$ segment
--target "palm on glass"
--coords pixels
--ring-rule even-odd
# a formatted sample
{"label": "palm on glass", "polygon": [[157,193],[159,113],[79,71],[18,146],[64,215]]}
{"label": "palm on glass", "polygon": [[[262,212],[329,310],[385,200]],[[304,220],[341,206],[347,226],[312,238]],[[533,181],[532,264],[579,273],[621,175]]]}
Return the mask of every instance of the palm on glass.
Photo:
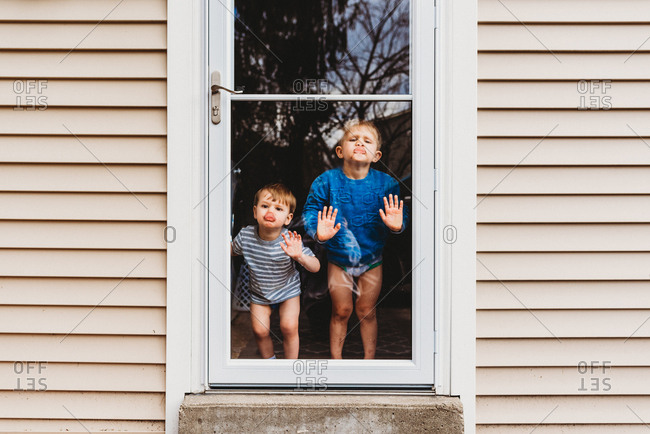
{"label": "palm on glass", "polygon": [[300,258],[303,252],[303,247],[301,237],[297,232],[293,231],[293,234],[290,230],[287,234],[282,234],[283,240],[284,238],[284,243],[280,242],[280,246],[287,255],[292,259],[296,260]]}
{"label": "palm on glass", "polygon": [[401,230],[403,222],[403,200],[398,200],[398,196],[396,195],[389,194],[389,200],[385,196],[383,199],[384,201],[385,211],[380,208],[379,213],[381,218],[384,223],[391,231],[395,232]]}
{"label": "palm on glass", "polygon": [[341,227],[341,223],[335,224],[336,220],[336,216],[338,212],[338,209],[333,209],[332,205],[329,208],[325,206],[322,211],[318,211],[317,239],[322,242],[326,241],[334,237]]}

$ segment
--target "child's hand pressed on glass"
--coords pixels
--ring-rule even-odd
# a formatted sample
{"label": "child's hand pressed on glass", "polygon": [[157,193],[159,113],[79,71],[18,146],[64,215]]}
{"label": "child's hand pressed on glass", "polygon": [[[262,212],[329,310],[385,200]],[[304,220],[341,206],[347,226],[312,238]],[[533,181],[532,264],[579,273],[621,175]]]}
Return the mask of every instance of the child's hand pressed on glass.
{"label": "child's hand pressed on glass", "polygon": [[314,273],[319,271],[320,267],[320,262],[316,257],[303,254],[303,246],[301,236],[296,232],[289,231],[285,234],[281,234],[284,240],[284,243],[280,242],[280,246],[285,253],[293,260],[300,264],[308,271]]}
{"label": "child's hand pressed on glass", "polygon": [[331,206],[328,208],[326,205],[321,212],[319,210],[318,214],[317,237],[319,241],[326,241],[332,238],[338,232],[342,225],[339,223],[335,225],[336,217],[339,209],[335,209]]}
{"label": "child's hand pressed on glass", "polygon": [[293,231],[293,234],[290,230],[287,234],[282,234],[283,240],[284,238],[284,243],[280,242],[280,246],[287,255],[292,259],[297,261],[302,256],[303,252],[303,247],[301,237],[297,232]]}
{"label": "child's hand pressed on glass", "polygon": [[389,200],[385,196],[383,199],[384,201],[385,211],[380,208],[379,213],[381,218],[384,223],[391,231],[396,232],[401,230],[403,222],[403,200],[398,201],[398,196],[396,195],[389,194]]}

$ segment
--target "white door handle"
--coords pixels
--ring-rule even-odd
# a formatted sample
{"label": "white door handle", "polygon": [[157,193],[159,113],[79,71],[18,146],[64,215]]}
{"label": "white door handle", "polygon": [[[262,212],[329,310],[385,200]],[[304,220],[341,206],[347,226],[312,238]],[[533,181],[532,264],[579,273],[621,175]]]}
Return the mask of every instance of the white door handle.
{"label": "white door handle", "polygon": [[211,119],[213,124],[219,124],[221,121],[221,90],[223,90],[235,94],[239,94],[244,92],[232,90],[221,85],[221,77],[219,71],[213,71],[211,75]]}

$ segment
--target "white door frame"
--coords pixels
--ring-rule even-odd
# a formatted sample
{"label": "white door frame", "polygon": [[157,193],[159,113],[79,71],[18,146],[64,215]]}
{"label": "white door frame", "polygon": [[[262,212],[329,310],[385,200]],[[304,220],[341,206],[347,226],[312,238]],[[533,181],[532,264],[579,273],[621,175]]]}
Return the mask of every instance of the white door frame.
{"label": "white door frame", "polygon": [[[231,190],[229,174],[231,170],[230,145],[231,128],[230,117],[230,102],[234,99],[243,99],[241,95],[231,97],[222,91],[222,121],[219,125],[209,124],[209,173],[208,222],[209,256],[207,266],[209,273],[209,323],[208,372],[210,384],[225,387],[236,385],[277,386],[291,386],[302,385],[306,388],[321,389],[322,382],[330,386],[414,387],[419,386],[433,387],[434,366],[434,244],[434,149],[432,145],[434,141],[434,99],[433,62],[434,52],[426,41],[434,39],[434,29],[424,17],[435,15],[432,2],[417,0],[412,2],[412,69],[411,73],[413,126],[413,233],[413,286],[412,321],[413,325],[412,360],[324,360],[311,367],[307,363],[288,360],[230,359],[231,288],[229,239]],[[233,88],[233,53],[234,1],[217,0],[210,3],[209,58],[209,71],[219,70],[223,86]],[[331,95],[319,95],[319,99],[328,100],[340,97]],[[297,95],[283,95],[282,99],[301,97]],[[277,99],[276,95],[269,95],[266,99]],[[368,99],[356,95],[354,99]],[[304,99],[314,95],[303,95]]]}
{"label": "white door frame", "polygon": [[[167,432],[176,432],[178,428],[178,411],[185,393],[202,393],[207,387],[206,345],[205,272],[196,259],[206,260],[204,208],[194,206],[205,194],[205,160],[202,154],[206,146],[207,95],[206,0],[168,0],[167,40],[168,160],[167,169],[168,181],[167,222],[176,229],[177,239],[167,246],[167,315],[165,419]],[[477,3],[472,0],[438,1],[438,84],[437,138],[439,153],[436,165],[440,172],[438,187],[439,205],[439,229],[451,224],[457,229],[458,239],[453,245],[440,242],[436,247],[439,254],[439,316],[436,326],[438,330],[436,390],[438,394],[460,396],[464,409],[465,432],[474,433],[475,409],[475,213],[473,209],[476,201],[476,71]]]}

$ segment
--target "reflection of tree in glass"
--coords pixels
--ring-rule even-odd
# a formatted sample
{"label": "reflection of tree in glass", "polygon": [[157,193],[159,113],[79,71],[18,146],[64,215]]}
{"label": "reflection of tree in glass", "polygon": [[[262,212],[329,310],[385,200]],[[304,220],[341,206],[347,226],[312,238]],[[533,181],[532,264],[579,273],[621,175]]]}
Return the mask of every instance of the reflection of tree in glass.
{"label": "reflection of tree in glass", "polygon": [[294,88],[294,80],[324,79],[328,66],[341,51],[345,50],[347,29],[342,18],[342,11],[347,7],[347,1],[316,1],[294,0],[278,2],[247,1],[236,1],[235,48],[235,84],[243,87],[246,93],[290,93]]}
{"label": "reflection of tree in glass", "polygon": [[[294,88],[302,90],[307,80],[325,79],[328,65],[346,46],[346,28],[341,18],[348,1],[314,1],[294,0],[279,2],[263,2],[248,0],[236,2],[235,47],[235,83],[238,88],[243,87],[246,93],[290,93]],[[289,185],[299,199],[305,197],[314,172],[322,171],[323,163],[328,164],[330,151],[321,137],[322,126],[328,124],[333,111],[331,106],[320,106],[318,111],[308,110],[308,106],[266,103],[262,104],[233,104],[233,159],[236,163],[261,140],[253,155],[242,162],[242,181],[239,197],[251,197],[255,189],[267,182],[281,181]],[[255,173],[254,181],[245,179]]]}
{"label": "reflection of tree in glass", "polygon": [[[336,93],[357,94],[401,94],[410,92],[409,69],[410,55],[409,38],[409,2],[396,0],[387,2],[359,1],[354,3],[346,17],[349,27],[348,40],[349,50],[328,73],[328,80],[334,83]],[[410,174],[411,159],[410,144],[411,119],[409,102],[400,104],[359,100],[349,105],[342,105],[336,114],[339,125],[351,118],[369,119],[375,121],[382,134],[383,142],[382,151],[384,155],[378,169],[391,172],[396,176],[403,177]]]}
{"label": "reflection of tree in glass", "polygon": [[[349,50],[329,69],[327,77],[335,89],[334,93],[357,94],[401,94],[408,93],[410,89],[409,76],[409,1],[374,2],[370,1],[359,1],[350,7],[346,19],[349,28],[348,41]],[[357,114],[361,117],[365,117],[368,104],[357,105]]]}
{"label": "reflection of tree in glass", "polygon": [[[352,118],[374,120],[383,137],[382,159],[373,167],[403,181],[401,194],[405,199],[411,187],[411,102],[351,101],[346,102],[320,101],[318,94],[354,94],[359,95],[406,94],[410,92],[409,74],[410,62],[410,0],[289,0],[279,1],[235,0],[234,86],[248,94],[302,94],[306,103],[234,101],[232,105],[232,164],[242,171],[233,172],[233,236],[243,225],[252,224],[252,198],[257,189],[270,182],[284,182],[297,197],[298,208],[293,222],[299,225],[301,210],[312,182],[318,175],[338,164],[333,145],[342,133],[343,123]],[[383,306],[410,307],[411,232],[407,227],[407,232],[398,237],[391,237],[385,249],[383,282],[385,291],[391,290],[389,298],[382,298]],[[327,297],[327,279],[325,266],[320,276],[307,276],[303,302],[311,320],[322,310],[324,323],[315,322],[315,329],[327,333],[331,309],[323,304]],[[402,331],[410,337],[410,327]]]}
{"label": "reflection of tree in glass", "polygon": [[[380,94],[409,93],[409,0],[380,1],[356,0],[291,0],[280,2],[264,2],[249,0],[237,0],[236,4],[235,41],[235,83],[247,93],[260,93],[269,94],[303,92],[308,88],[306,81],[327,80],[328,86],[315,85],[311,93]],[[363,108],[357,114],[364,117]]]}
{"label": "reflection of tree in glass", "polygon": [[[233,103],[233,135],[232,154],[233,164],[241,160],[241,171],[232,210],[246,218],[250,210],[249,199],[260,186],[268,182],[284,182],[293,190],[300,204],[304,203],[310,184],[315,177],[335,164],[331,138],[346,120],[353,118],[374,119],[383,133],[382,162],[400,179],[410,174],[411,153],[410,148],[410,104],[357,101],[345,103],[319,102],[315,92],[364,94],[403,93],[409,92],[409,1],[293,0],[278,2],[240,1],[236,3],[235,40],[235,85],[247,93],[311,93],[308,103]],[[381,163],[376,169],[388,171]],[[254,152],[244,158],[254,146]]]}

